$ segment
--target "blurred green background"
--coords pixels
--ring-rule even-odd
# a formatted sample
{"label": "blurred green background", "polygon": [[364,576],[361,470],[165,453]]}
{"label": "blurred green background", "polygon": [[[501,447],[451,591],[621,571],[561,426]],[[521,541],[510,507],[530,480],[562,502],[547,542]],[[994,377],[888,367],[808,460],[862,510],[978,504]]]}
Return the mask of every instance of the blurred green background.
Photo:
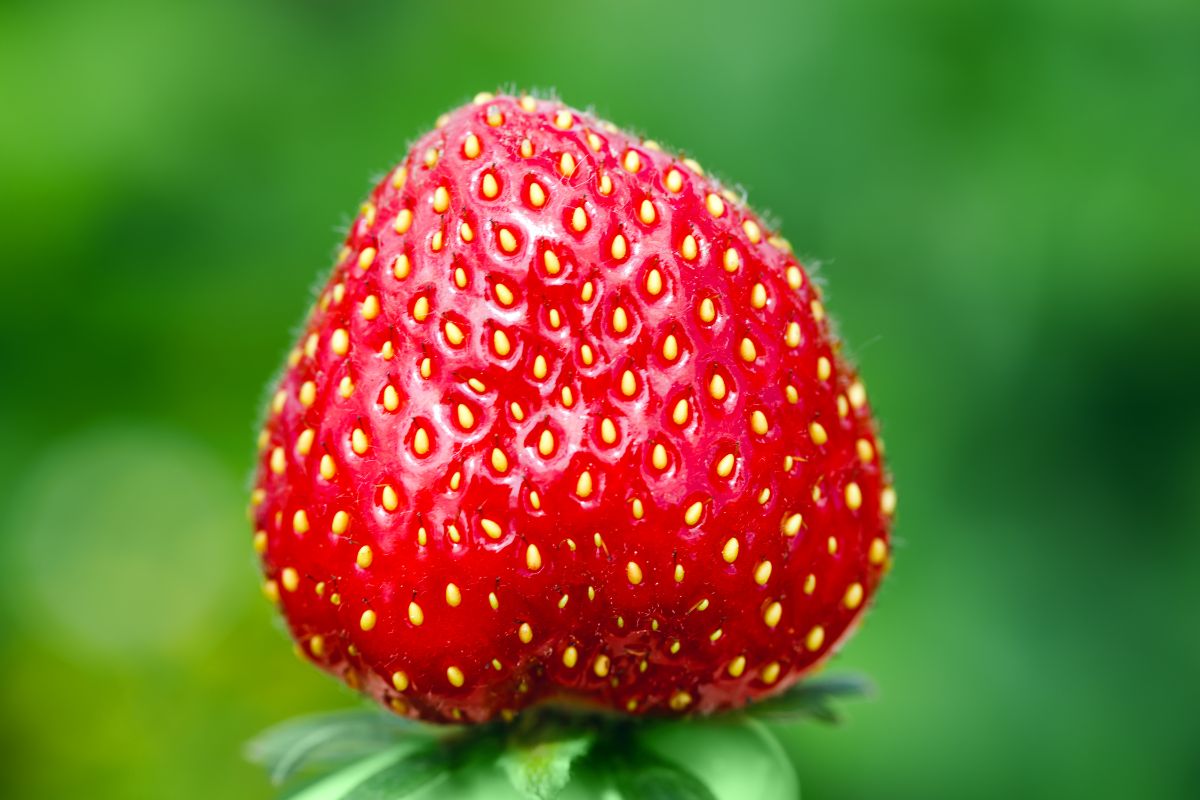
{"label": "blurred green background", "polygon": [[830,305],[869,382],[900,491],[897,566],[867,624],[833,668],[869,672],[882,690],[840,729],[805,727],[783,733],[810,798],[1200,797],[1200,136],[1200,6],[1192,0],[770,3],[443,3],[208,0],[203,2],[5,0],[0,6],[0,385],[0,796],[16,798],[268,798],[268,786],[238,752],[248,736],[292,714],[353,704],[353,697],[296,659],[259,591],[243,509],[260,398],[359,200],[439,113],[499,84],[547,90],[693,154],[708,168],[743,185],[826,280]]}

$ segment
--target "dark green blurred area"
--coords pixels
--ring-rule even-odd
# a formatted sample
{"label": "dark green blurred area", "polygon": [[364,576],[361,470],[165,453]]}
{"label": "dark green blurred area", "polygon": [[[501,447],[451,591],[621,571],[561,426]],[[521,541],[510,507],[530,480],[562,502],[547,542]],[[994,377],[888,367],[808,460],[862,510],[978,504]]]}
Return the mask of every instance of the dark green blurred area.
{"label": "dark green blurred area", "polygon": [[504,3],[156,2],[66,3],[8,0],[0,5],[0,543],[0,796],[16,798],[268,798],[269,787],[240,757],[241,743],[263,727],[297,713],[348,705],[354,698],[296,659],[259,591],[243,509],[259,402],[359,200],[439,113],[497,85],[545,89],[696,156],[707,168],[744,186],[826,281],[830,306],[868,381],[900,492],[897,565],[865,627],[832,668],[869,672],[882,690],[840,729],[805,727],[783,732],[809,798],[1200,798],[1200,62],[1200,6],[1191,0],[962,2],[855,0],[826,4]]}

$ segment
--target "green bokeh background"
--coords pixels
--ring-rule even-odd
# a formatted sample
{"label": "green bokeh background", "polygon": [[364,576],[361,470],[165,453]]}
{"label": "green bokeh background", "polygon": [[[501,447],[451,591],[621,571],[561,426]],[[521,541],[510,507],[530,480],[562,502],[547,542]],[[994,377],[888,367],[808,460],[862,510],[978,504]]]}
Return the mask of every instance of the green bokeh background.
{"label": "green bokeh background", "polygon": [[1016,0],[1009,2],[849,0],[827,3],[445,3],[210,0],[206,2],[4,0],[0,7],[0,796],[19,798],[268,798],[268,786],[238,752],[253,732],[296,713],[351,705],[353,697],[296,659],[259,592],[243,510],[259,403],[349,219],[370,185],[442,111],[499,84],[546,90],[695,155],[708,168],[743,185],[826,280],[830,308],[868,380],[900,491],[897,566],[864,628],[833,667],[870,673],[882,690],[840,729],[804,727],[782,733],[810,798],[1200,797],[1200,163],[1200,6],[1191,0]]}

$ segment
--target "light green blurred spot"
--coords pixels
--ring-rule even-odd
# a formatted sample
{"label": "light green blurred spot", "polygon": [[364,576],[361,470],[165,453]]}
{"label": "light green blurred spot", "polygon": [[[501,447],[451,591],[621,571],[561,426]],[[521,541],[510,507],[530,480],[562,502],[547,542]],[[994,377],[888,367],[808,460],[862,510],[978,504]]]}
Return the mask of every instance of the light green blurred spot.
{"label": "light green blurred spot", "polygon": [[5,538],[16,562],[12,586],[21,623],[39,631],[42,639],[59,642],[69,654],[82,651],[115,660],[136,660],[149,653],[166,653],[202,639],[227,603],[231,581],[247,580],[245,547],[248,538],[238,486],[226,469],[201,446],[173,432],[137,427],[106,427],[86,432],[51,448],[34,463],[5,520]]}

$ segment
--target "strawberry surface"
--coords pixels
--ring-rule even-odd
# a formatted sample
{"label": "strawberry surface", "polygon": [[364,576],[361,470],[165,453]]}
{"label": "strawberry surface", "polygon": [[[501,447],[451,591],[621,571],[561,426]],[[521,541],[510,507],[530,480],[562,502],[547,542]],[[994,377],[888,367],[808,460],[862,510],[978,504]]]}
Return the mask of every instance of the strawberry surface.
{"label": "strawberry surface", "polygon": [[308,320],[267,411],[252,510],[267,595],[278,603],[304,655],[401,714],[439,721],[484,721],[545,699],[569,699],[631,713],[707,713],[781,690],[829,656],[864,611],[890,563],[888,528],[895,503],[863,387],[831,334],[818,291],[786,242],[696,164],[554,101],[482,96],[445,117],[371,193]]}

